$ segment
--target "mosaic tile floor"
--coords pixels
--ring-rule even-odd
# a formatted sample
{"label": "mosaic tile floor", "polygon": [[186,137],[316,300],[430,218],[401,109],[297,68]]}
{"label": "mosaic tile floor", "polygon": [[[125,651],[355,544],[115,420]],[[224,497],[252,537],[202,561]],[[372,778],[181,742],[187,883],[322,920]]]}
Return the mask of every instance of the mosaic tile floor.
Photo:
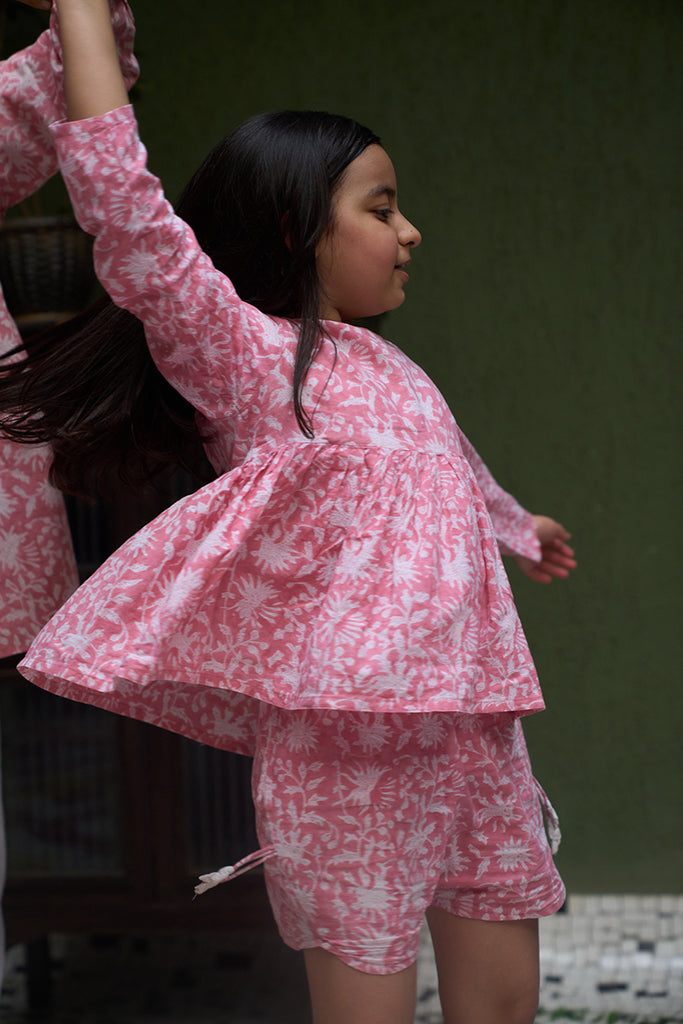
{"label": "mosaic tile floor", "polygon": [[[38,1013],[29,1011],[24,949],[17,947],[10,950],[0,1009],[3,1024],[25,1024],[39,1020],[45,1024],[161,1024],[170,1020],[189,1024],[305,1024],[309,1020],[304,974],[300,956],[283,947],[274,934],[248,936],[176,935],[121,937],[51,937],[51,1006]],[[683,1021],[683,896],[572,896],[567,911],[541,923],[541,1005],[536,1024],[548,1024],[552,1021],[581,1021],[592,1024],[672,1024]],[[415,1024],[441,1024],[433,960],[428,934],[424,934],[419,963],[419,993]]]}
{"label": "mosaic tile floor", "polygon": [[541,922],[541,1004],[549,1013],[543,1020],[553,1019],[551,1011],[565,1007],[589,1010],[583,1018],[576,1016],[567,1019],[616,1022],[623,1020],[666,1022],[683,1021],[683,896],[576,896],[570,899],[567,912]]}

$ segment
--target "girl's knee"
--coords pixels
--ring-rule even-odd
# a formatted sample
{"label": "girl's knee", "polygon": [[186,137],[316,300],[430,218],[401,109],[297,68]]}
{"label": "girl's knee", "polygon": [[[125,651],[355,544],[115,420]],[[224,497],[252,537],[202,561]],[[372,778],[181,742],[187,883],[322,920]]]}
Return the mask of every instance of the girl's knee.
{"label": "girl's knee", "polygon": [[465,983],[457,993],[451,983],[443,984],[440,978],[439,990],[444,1018],[444,1024],[534,1024],[538,1008],[538,987],[533,985],[510,987],[500,987],[494,990],[472,992]]}
{"label": "girl's knee", "polygon": [[434,906],[427,914],[434,945],[445,1024],[533,1024],[538,1006],[539,982],[537,921],[488,921],[460,918]]}
{"label": "girl's knee", "polygon": [[[539,1004],[539,991],[538,984],[531,981],[501,995],[498,1005],[494,1007],[490,1020],[491,1024],[534,1024]],[[488,1018],[485,1024],[489,1024]]]}

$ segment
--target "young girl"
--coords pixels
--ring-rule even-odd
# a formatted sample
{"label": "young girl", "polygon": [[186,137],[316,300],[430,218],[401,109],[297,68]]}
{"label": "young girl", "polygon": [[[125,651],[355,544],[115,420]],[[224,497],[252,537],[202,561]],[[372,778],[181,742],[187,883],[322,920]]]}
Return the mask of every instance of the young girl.
{"label": "young girl", "polygon": [[[77,569],[62,496],[47,480],[51,456],[47,446],[24,447],[0,436],[0,661],[25,651],[34,636],[77,586]],[[55,18],[49,29],[30,47],[0,63],[0,222],[9,207],[27,198],[57,171],[57,155],[47,124],[66,113],[62,82],[61,51]],[[132,54],[133,28],[129,10],[118,5],[111,11],[127,80],[131,84],[138,68]],[[17,327],[9,313],[0,288],[0,354],[10,353],[21,343]],[[0,892],[5,879],[5,844],[2,811],[0,807]],[[0,979],[4,972],[4,926],[0,918]],[[37,4],[22,0],[30,7]]]}
{"label": "young girl", "polygon": [[[194,176],[175,216],[148,170],[119,69],[106,0],[57,0],[63,42],[69,121],[53,127],[60,161],[80,222],[94,235],[98,274],[115,302],[140,318],[157,367],[194,409],[218,478],[164,513],[123,546],[47,625],[21,666],[26,676],[49,690],[128,714],[255,758],[253,784],[261,851],[246,861],[264,860],[269,895],[282,937],[305,954],[315,1024],[408,1024],[413,1020],[418,939],[425,913],[434,939],[446,1024],[529,1024],[535,1015],[538,987],[537,917],[557,911],[565,896],[544,832],[541,805],[550,808],[531,774],[519,718],[544,705],[498,550],[515,554],[524,571],[539,581],[565,576],[575,565],[565,529],[548,517],[532,517],[497,485],[458,428],[435,386],[400,350],[352,321],[401,306],[419,231],[398,211],[395,172],[376,135],[344,117],[288,112],[254,118],[217,147]],[[58,419],[40,364],[28,360],[6,375],[7,426],[50,433]],[[60,430],[72,433],[71,458],[96,428],[87,409]],[[82,331],[68,351],[81,353]]]}

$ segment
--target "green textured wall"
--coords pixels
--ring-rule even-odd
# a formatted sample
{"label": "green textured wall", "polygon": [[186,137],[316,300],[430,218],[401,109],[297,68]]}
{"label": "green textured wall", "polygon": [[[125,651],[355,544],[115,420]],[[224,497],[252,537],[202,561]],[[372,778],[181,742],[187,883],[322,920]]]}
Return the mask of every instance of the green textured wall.
{"label": "green textured wall", "polygon": [[510,569],[518,602],[544,686],[549,711],[527,720],[527,734],[537,772],[560,810],[565,837],[558,861],[571,890],[680,891],[683,878],[681,805],[680,540],[680,402],[682,299],[683,2],[675,0],[424,0],[417,3],[359,0],[237,5],[221,0],[136,0],[142,76],[138,112],[153,166],[174,196],[208,147],[245,115],[279,106],[317,107],[348,113],[379,131],[397,166],[401,206],[424,232],[404,308],[386,318],[382,331],[416,358],[438,382],[463,426],[498,477],[529,508],[558,516],[572,531],[581,564],[572,582],[541,588]]}

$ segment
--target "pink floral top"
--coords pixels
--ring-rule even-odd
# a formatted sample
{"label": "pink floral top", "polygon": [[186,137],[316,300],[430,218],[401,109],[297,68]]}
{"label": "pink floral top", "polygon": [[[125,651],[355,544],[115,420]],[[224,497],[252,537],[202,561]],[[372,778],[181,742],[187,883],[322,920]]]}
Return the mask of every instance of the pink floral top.
{"label": "pink floral top", "polygon": [[[23,447],[0,437],[0,658],[24,651],[43,624],[76,587],[76,568],[62,496],[46,481],[51,455],[46,447]],[[55,47],[54,25],[33,46],[0,63],[0,221],[8,207],[26,198],[57,170],[57,156],[47,125],[64,111],[58,77],[59,51]],[[6,306],[0,289],[0,353],[6,353],[22,341]]]}
{"label": "pink floral top", "polygon": [[227,277],[218,272],[165,200],[159,182],[148,172],[131,107],[98,118],[54,126],[61,166],[81,225],[95,236],[97,273],[114,300],[142,319],[152,354],[163,373],[198,409],[213,437],[209,455],[222,476],[161,515],[114,554],[44,629],[21,667],[29,678],[55,691],[154,722],[213,744],[249,752],[255,699],[288,708],[328,708],[385,711],[530,712],[544,705],[498,548],[540,558],[532,518],[495,481],[458,428],[439,390],[403,352],[368,330],[332,321],[305,388],[305,406],[314,413],[315,438],[309,441],[299,432],[292,409],[292,372],[298,325],[262,313],[239,299]]}
{"label": "pink floral top", "polygon": [[[63,498],[47,481],[51,455],[48,448],[41,446],[20,446],[0,437],[0,658],[26,650],[34,636],[77,586],[77,572]],[[49,28],[33,45],[0,63],[0,222],[8,208],[29,196],[59,169],[50,123],[66,115],[62,83],[62,58],[56,16],[53,12]],[[137,75],[137,65],[132,50],[134,27],[130,10],[125,0],[111,0],[113,20],[126,81],[130,85]],[[0,289],[0,353],[5,353],[21,342],[16,325],[9,315]]]}

